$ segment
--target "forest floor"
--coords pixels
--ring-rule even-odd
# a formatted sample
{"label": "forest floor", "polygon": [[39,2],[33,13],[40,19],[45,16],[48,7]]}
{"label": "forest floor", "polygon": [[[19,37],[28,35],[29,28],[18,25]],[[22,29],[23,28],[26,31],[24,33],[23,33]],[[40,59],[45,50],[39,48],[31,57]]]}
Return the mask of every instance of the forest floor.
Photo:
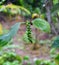
{"label": "forest floor", "polygon": [[[35,50],[32,50],[33,46],[33,44],[28,44],[26,45],[22,39],[23,33],[24,35],[25,29],[24,32],[21,30],[23,28],[24,30],[24,27],[20,27],[20,28],[17,34],[14,38],[13,41],[15,45],[19,45],[20,48],[22,47],[23,49],[15,49],[15,52],[21,56],[23,57],[24,56],[29,56],[31,60],[38,58],[39,60],[39,58],[44,59],[50,59],[50,47],[47,45],[49,44],[39,45],[39,49]],[[12,21],[10,22],[4,22],[2,23],[3,27],[3,28],[7,29],[11,29],[10,28],[14,23],[16,23],[16,21]]]}

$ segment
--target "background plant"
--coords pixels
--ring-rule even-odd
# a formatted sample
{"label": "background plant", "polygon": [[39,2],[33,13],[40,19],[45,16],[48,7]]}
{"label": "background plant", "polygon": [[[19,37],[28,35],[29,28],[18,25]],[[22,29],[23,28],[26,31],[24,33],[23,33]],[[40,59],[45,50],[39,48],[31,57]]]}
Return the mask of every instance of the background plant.
{"label": "background plant", "polygon": [[0,5],[4,3],[5,1],[6,0],[1,0],[0,3]]}
{"label": "background plant", "polygon": [[30,14],[30,12],[25,8],[24,7],[11,4],[7,4],[9,5],[1,5],[0,8],[0,12],[1,12],[11,15],[19,14],[23,13],[23,15],[26,15],[26,12],[29,16]]}

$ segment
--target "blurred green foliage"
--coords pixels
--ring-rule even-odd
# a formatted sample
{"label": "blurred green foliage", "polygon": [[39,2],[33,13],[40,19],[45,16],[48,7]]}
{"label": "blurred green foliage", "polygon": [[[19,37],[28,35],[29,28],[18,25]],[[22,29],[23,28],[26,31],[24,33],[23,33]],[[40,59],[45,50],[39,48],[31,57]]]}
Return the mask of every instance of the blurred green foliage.
{"label": "blurred green foliage", "polygon": [[18,65],[22,63],[22,58],[20,56],[13,52],[9,52],[5,53],[1,55],[0,56],[0,65]]}
{"label": "blurred green foliage", "polygon": [[29,11],[25,8],[21,6],[18,6],[13,4],[10,4],[6,5],[1,5],[0,8],[0,12],[2,12],[10,15],[14,15],[19,14],[25,16],[26,14],[29,15],[31,14],[30,11]]}

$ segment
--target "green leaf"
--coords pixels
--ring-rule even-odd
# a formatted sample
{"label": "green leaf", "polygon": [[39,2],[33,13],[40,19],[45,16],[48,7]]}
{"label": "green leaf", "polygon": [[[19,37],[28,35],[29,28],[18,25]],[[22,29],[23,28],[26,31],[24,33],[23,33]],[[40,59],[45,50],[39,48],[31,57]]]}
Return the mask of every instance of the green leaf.
{"label": "green leaf", "polygon": [[42,19],[38,18],[36,20],[35,18],[32,22],[35,27],[47,33],[50,33],[50,27],[49,23]]}
{"label": "green leaf", "polygon": [[40,65],[41,64],[41,60],[38,59],[35,61],[35,65]]}
{"label": "green leaf", "polygon": [[51,47],[58,48],[59,48],[59,36],[57,36],[53,42]]}
{"label": "green leaf", "polygon": [[58,3],[54,5],[51,10],[51,14],[52,16],[56,14],[59,10],[59,3]]}
{"label": "green leaf", "polygon": [[9,32],[1,36],[0,37],[0,47],[2,47],[8,44],[11,40],[16,34],[19,28],[20,24],[21,23],[16,23],[16,24],[12,26]]}
{"label": "green leaf", "polygon": [[58,0],[53,0],[53,4],[59,3],[58,2]]}
{"label": "green leaf", "polygon": [[24,56],[23,60],[24,59],[25,60],[29,60],[29,56]]}

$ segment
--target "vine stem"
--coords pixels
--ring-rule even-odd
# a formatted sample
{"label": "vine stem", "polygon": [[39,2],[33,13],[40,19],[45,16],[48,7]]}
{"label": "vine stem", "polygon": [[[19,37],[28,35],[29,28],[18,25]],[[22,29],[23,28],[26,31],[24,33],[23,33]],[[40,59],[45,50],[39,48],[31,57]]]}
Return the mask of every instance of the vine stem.
{"label": "vine stem", "polygon": [[37,46],[38,41],[37,43],[38,35],[38,31],[36,27],[35,29],[35,38],[36,40],[34,44],[33,49],[34,50],[38,49]]}

